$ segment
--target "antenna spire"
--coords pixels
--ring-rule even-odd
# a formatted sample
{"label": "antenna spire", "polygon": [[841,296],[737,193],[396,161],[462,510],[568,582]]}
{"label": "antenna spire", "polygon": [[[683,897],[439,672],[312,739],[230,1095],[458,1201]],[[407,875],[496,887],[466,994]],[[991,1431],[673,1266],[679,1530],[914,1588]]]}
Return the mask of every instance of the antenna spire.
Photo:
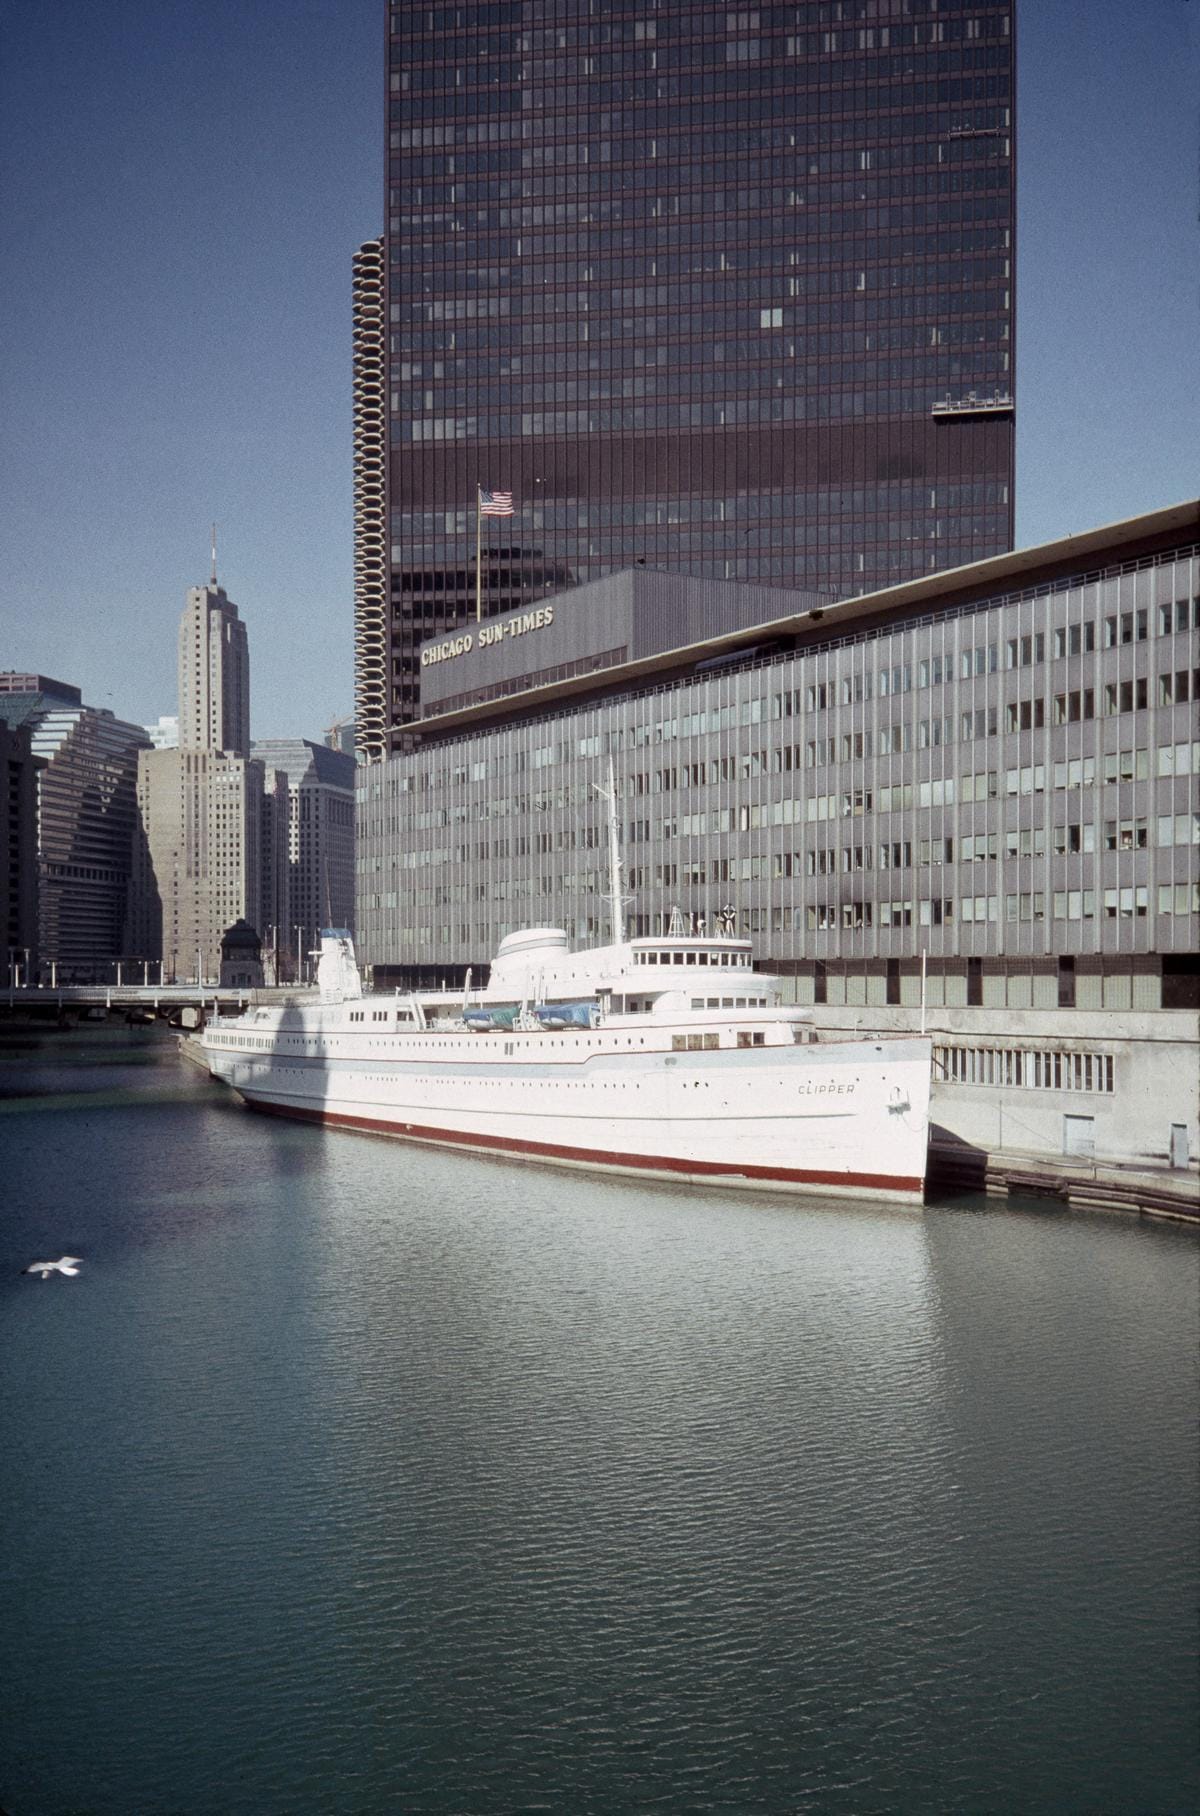
{"label": "antenna spire", "polygon": [[625,940],[624,908],[625,900],[622,884],[622,869],[617,812],[617,793],[612,759],[610,754],[607,771],[607,787],[593,782],[594,789],[609,805],[609,890],[604,898],[610,902],[611,910],[613,943],[620,946]]}
{"label": "antenna spire", "polygon": [[215,521],[211,527],[211,573],[210,584],[213,588],[217,588],[217,537]]}

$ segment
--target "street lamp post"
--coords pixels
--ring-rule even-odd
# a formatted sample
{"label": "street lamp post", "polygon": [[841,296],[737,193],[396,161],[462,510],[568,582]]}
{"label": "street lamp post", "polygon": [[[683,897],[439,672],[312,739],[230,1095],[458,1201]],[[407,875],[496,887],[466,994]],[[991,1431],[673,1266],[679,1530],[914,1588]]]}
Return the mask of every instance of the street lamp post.
{"label": "street lamp post", "polygon": [[304,930],[303,925],[297,925],[294,929],[296,936],[296,978],[298,983],[303,984],[304,980],[302,952],[302,938]]}

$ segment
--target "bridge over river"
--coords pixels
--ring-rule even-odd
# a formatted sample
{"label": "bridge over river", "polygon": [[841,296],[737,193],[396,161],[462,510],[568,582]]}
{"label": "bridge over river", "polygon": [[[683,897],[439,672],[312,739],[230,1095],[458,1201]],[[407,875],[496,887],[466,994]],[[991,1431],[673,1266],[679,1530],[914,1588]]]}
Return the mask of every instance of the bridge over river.
{"label": "bridge over river", "polygon": [[291,1000],[316,1002],[316,989],[291,986],[272,988],[192,983],[164,984],[67,984],[31,986],[8,986],[0,990],[0,1018],[28,1017],[42,1021],[118,1018],[127,1020],[160,1019],[176,1025],[195,1025],[194,1019],[217,1012],[230,1015],[252,1004],[276,1004]]}

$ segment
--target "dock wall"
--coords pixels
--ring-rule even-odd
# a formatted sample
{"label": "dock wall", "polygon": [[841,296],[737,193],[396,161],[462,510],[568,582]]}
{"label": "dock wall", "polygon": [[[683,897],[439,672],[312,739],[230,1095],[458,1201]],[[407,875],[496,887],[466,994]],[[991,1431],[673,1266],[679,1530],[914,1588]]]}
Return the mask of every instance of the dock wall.
{"label": "dock wall", "polygon": [[[987,1190],[1043,1191],[1077,1202],[1118,1206],[1200,1219],[1200,1015],[1193,1011],[1101,1012],[940,1007],[926,1012],[925,1029],[934,1041],[934,1079],[931,1109],[931,1183]],[[920,1011],[909,1006],[829,1006],[814,1007],[813,1024],[819,1038],[909,1034],[919,1031]]]}

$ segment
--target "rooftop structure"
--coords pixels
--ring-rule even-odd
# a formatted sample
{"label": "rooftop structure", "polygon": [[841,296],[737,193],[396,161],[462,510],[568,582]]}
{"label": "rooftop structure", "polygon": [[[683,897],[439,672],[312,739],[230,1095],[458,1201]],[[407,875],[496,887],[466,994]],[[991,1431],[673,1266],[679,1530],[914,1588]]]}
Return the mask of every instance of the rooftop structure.
{"label": "rooftop structure", "polygon": [[39,695],[68,704],[78,705],[82,703],[81,689],[45,676],[14,671],[0,672],[0,695]]}
{"label": "rooftop structure", "polygon": [[177,748],[179,743],[179,716],[175,715],[161,715],[155,723],[146,726],[146,732],[153,748],[158,749]]}

